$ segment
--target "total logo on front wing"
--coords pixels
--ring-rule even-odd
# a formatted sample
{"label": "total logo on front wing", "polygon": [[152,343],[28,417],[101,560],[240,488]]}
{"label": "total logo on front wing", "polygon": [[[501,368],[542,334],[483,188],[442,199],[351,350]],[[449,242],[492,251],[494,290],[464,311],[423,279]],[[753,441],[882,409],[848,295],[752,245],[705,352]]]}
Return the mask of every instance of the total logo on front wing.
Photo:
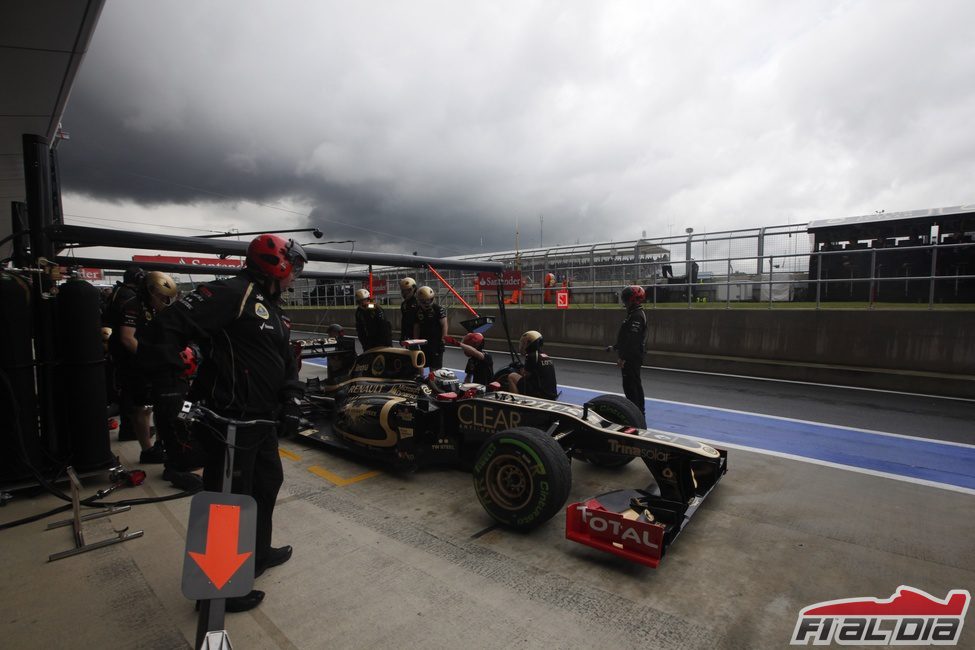
{"label": "total logo on front wing", "polygon": [[871,597],[842,599],[822,602],[802,608],[790,641],[790,645],[891,645],[896,646],[957,645],[972,595],[966,590],[951,590],[944,599],[939,599],[919,589],[903,585],[888,599],[879,599]]}

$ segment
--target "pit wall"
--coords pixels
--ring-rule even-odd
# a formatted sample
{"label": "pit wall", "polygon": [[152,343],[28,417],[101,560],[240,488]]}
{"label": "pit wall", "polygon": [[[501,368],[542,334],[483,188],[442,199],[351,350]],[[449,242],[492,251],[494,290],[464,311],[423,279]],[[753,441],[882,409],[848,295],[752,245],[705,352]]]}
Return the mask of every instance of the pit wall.
{"label": "pit wall", "polygon": [[[953,311],[787,310],[647,309],[651,331],[645,365],[652,366],[943,395],[975,398],[975,312]],[[508,309],[509,330],[515,343],[522,332],[533,328],[543,333],[549,355],[610,361],[616,357],[602,350],[614,341],[624,310]],[[322,331],[330,323],[339,323],[354,336],[354,309],[315,308],[290,311],[296,330]],[[488,334],[488,349],[505,349],[503,326],[498,322]],[[466,311],[453,309],[448,312],[451,334],[462,335],[460,322],[470,317]],[[395,307],[383,311],[393,324],[394,338],[399,332],[399,309]],[[497,317],[497,309],[481,309],[480,314]]]}

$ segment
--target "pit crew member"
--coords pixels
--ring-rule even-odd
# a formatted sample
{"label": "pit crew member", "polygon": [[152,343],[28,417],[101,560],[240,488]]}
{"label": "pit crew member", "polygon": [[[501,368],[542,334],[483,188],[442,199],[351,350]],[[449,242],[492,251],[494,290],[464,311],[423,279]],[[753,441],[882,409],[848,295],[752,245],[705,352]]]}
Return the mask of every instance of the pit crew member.
{"label": "pit crew member", "polygon": [[554,364],[548,356],[542,352],[543,338],[540,332],[533,330],[525,332],[520,339],[519,350],[525,359],[524,366],[521,372],[513,372],[508,375],[509,390],[512,392],[545,399],[556,400],[558,396],[556,374]]}
{"label": "pit crew member", "polygon": [[648,328],[647,316],[642,306],[646,296],[644,288],[635,284],[622,289],[621,299],[627,311],[627,315],[621,325],[614,345],[607,347],[607,351],[616,351],[618,355],[617,364],[621,371],[624,394],[645,415],[645,401],[642,383],[641,370],[644,358]]}
{"label": "pit crew member", "polygon": [[428,342],[421,347],[425,355],[430,372],[442,368],[445,345],[444,339],[447,335],[448,326],[446,310],[442,306],[435,302],[436,292],[430,286],[421,286],[416,293],[418,308],[414,325],[414,338],[424,339]]}
{"label": "pit crew member", "polygon": [[417,287],[416,282],[412,277],[403,277],[399,282],[401,294],[403,301],[400,306],[401,312],[401,324],[400,343],[413,337],[414,333],[413,327],[416,320],[416,314],[419,308],[416,296]]}
{"label": "pit crew member", "polygon": [[355,313],[356,333],[363,352],[372,348],[391,345],[391,326],[385,319],[382,308],[373,302],[368,289],[360,289],[355,292],[355,298],[358,305]]}
{"label": "pit crew member", "polygon": [[[299,399],[303,392],[290,342],[290,324],[278,302],[302,270],[308,257],[295,241],[267,234],[256,237],[248,247],[245,268],[235,277],[203,284],[153,321],[160,343],[157,349],[165,362],[182,369],[179,354],[191,340],[208,349],[189,397],[226,417],[245,420],[256,419],[279,420],[279,427],[261,425],[238,428],[233,473],[232,492],[252,495],[257,503],[255,576],[290,559],[292,546],[272,547],[272,519],[276,498],[283,480],[276,427],[284,434],[295,434],[300,418]],[[206,456],[203,479],[207,490],[220,491],[225,454],[224,430],[202,421],[197,428]],[[262,603],[265,592],[254,590],[245,596],[227,599],[227,612],[246,611]]]}
{"label": "pit crew member", "polygon": [[494,372],[492,356],[484,350],[485,342],[484,336],[479,333],[474,332],[466,334],[458,345],[468,359],[465,371],[465,383],[475,383],[486,385],[493,381]]}

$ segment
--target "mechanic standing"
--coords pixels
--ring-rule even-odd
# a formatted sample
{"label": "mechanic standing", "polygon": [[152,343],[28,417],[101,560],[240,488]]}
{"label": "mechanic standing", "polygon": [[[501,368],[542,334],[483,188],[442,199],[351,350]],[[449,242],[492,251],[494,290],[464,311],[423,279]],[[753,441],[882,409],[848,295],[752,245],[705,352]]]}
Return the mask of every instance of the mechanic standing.
{"label": "mechanic standing", "polygon": [[123,369],[122,365],[126,358],[126,351],[122,348],[118,333],[122,318],[122,309],[129,300],[136,297],[138,288],[144,279],[145,273],[140,267],[132,266],[125,270],[122,282],[117,282],[106,302],[101,325],[110,329],[116,335],[109,338],[109,353],[111,364],[111,381],[109,387],[113,400],[120,404],[119,426],[118,441],[136,440],[132,417],[121,411],[121,400],[120,393]]}
{"label": "mechanic standing", "polygon": [[414,333],[413,327],[416,320],[416,315],[419,308],[416,296],[417,288],[416,281],[410,277],[404,277],[399,282],[401,294],[403,301],[400,306],[401,312],[401,331],[399,339],[400,343],[413,337]]}
{"label": "mechanic standing", "polygon": [[170,276],[162,272],[153,271],[143,276],[137,295],[126,302],[121,309],[121,320],[118,328],[113,331],[113,337],[117,335],[122,357],[120,367],[121,413],[132,420],[132,425],[141,448],[140,463],[160,463],[165,461],[164,447],[158,440],[154,446],[151,442],[151,431],[150,422],[152,395],[149,379],[139,364],[137,356],[141,341],[147,337],[147,327],[163,310],[175,302],[178,295],[178,287]]}
{"label": "mechanic standing", "polygon": [[[232,492],[252,495],[257,503],[255,577],[291,559],[292,546],[272,547],[272,518],[277,495],[284,478],[279,454],[277,428],[286,436],[297,432],[300,416],[299,400],[304,390],[297,376],[297,365],[290,343],[290,325],[279,304],[281,294],[289,288],[308,260],[302,248],[292,240],[266,234],[253,239],[248,248],[245,268],[236,277],[203,284],[153,321],[156,348],[163,361],[181,370],[184,364],[179,355],[191,340],[207,350],[188,397],[227,418],[247,420],[253,419],[278,420],[278,427],[267,425],[238,427],[233,473]],[[204,421],[195,429],[205,453],[204,484],[210,491],[220,491],[225,455],[224,430]],[[227,612],[248,611],[262,602],[265,592],[254,590],[245,596],[227,599]]]}
{"label": "mechanic standing", "polygon": [[356,332],[363,352],[372,348],[391,345],[391,327],[385,318],[382,308],[371,300],[370,292],[365,288],[355,291],[355,298],[358,305],[355,314]]}
{"label": "mechanic standing", "polygon": [[525,359],[524,366],[520,372],[513,372],[508,375],[509,391],[516,393],[552,400],[558,399],[558,393],[556,376],[554,364],[548,356],[542,352],[543,339],[541,333],[533,329],[524,333],[520,339],[519,350]]}
{"label": "mechanic standing", "polygon": [[645,416],[645,400],[641,374],[646,345],[648,328],[647,317],[643,308],[646,292],[641,286],[631,285],[621,291],[621,299],[627,311],[627,315],[620,327],[615,344],[606,348],[607,352],[615,350],[618,355],[617,364],[621,371],[624,394]]}
{"label": "mechanic standing", "polygon": [[468,360],[465,370],[465,383],[475,383],[486,385],[493,381],[494,372],[492,356],[484,350],[485,340],[482,334],[473,331],[464,336],[459,345]]}
{"label": "mechanic standing", "polygon": [[430,373],[443,367],[443,357],[445,346],[444,339],[447,335],[448,327],[446,310],[442,306],[435,302],[436,293],[430,286],[421,286],[416,293],[418,308],[414,325],[414,338],[423,339],[427,341],[422,347]]}

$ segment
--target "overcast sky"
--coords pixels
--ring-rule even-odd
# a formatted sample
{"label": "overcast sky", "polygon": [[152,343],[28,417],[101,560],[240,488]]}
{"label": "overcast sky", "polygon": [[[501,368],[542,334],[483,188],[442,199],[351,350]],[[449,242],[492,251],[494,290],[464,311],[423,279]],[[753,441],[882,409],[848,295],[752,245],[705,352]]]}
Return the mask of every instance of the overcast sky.
{"label": "overcast sky", "polygon": [[663,2],[529,1],[456,2],[208,1],[108,0],[68,102],[64,123],[72,138],[60,148],[67,222],[189,235],[211,230],[320,226],[328,239],[356,239],[356,249],[445,255],[513,249],[518,224],[521,248],[545,245],[665,236],[692,227],[698,232],[805,222],[814,219],[975,203],[975,2],[946,0]]}

